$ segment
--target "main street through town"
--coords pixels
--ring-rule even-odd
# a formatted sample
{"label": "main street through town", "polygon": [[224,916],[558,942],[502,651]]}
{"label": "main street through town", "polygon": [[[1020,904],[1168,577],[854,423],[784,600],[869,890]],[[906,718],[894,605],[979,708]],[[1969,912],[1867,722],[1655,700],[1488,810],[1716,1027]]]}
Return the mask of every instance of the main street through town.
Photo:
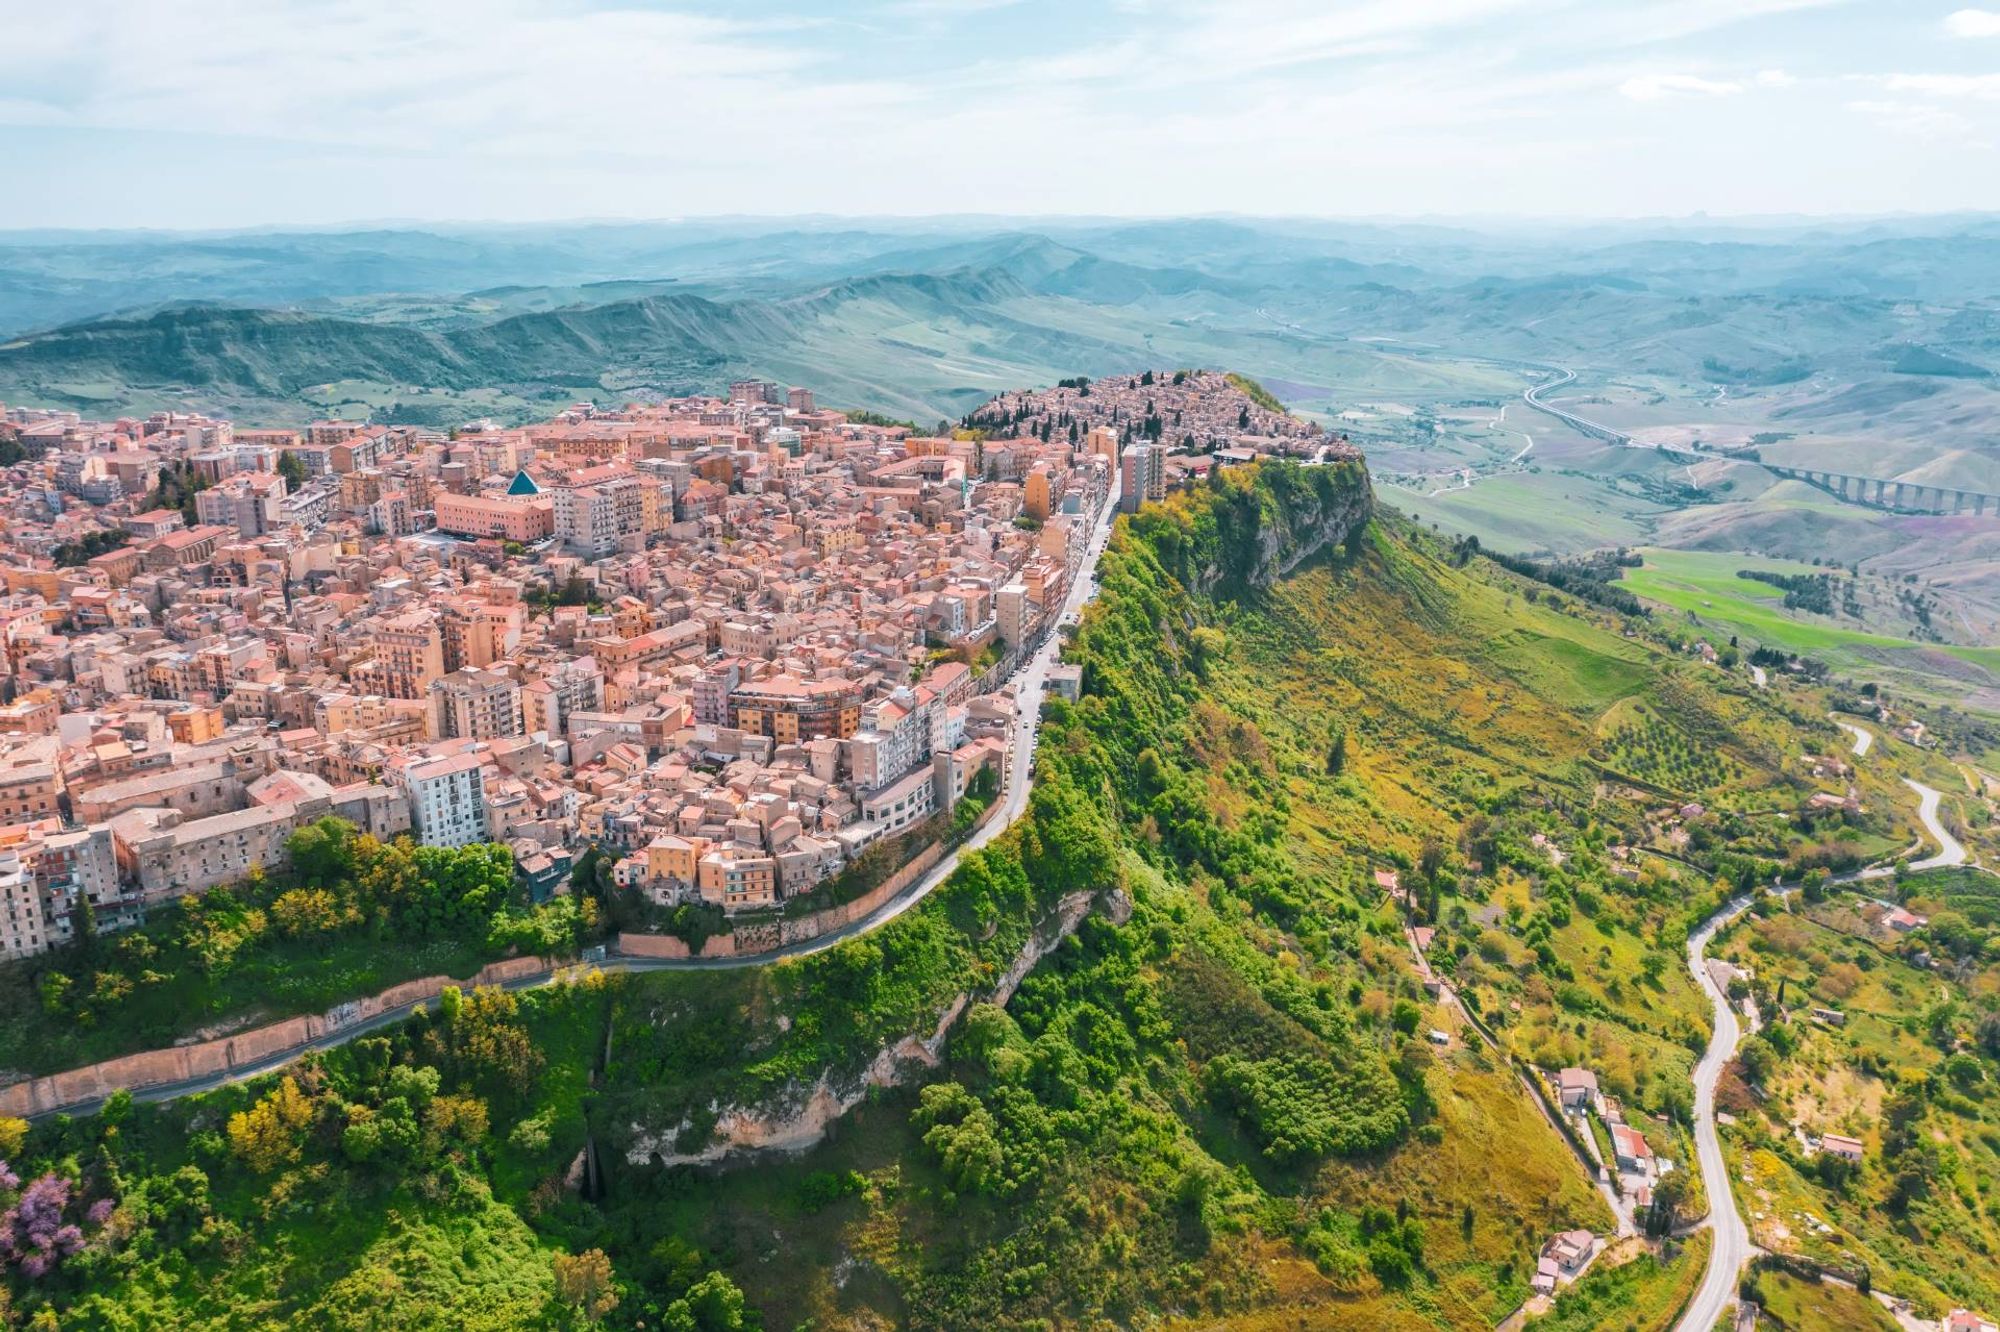
{"label": "main street through town", "polygon": [[[616,972],[726,970],[765,966],[785,959],[812,954],[875,931],[921,902],[953,873],[964,853],[982,847],[1011,827],[1027,811],[1042,707],[1049,671],[1058,662],[1064,632],[1097,591],[1097,564],[1109,540],[1117,512],[1115,496],[1106,501],[1063,604],[1044,621],[1043,639],[1019,667],[1007,686],[1014,695],[1016,718],[1009,738],[1000,808],[963,844],[946,855],[927,873],[869,915],[817,937],[774,950],[740,956],[673,958],[607,957],[507,981],[502,988],[518,990],[546,986],[582,969]],[[267,1074],[313,1052],[333,1048],[404,1020],[425,1000],[393,1008],[257,1062],[208,1077],[131,1089],[134,1099],[151,1102],[170,1101]],[[92,1113],[101,1102],[90,1100],[59,1107],[60,1113]]]}

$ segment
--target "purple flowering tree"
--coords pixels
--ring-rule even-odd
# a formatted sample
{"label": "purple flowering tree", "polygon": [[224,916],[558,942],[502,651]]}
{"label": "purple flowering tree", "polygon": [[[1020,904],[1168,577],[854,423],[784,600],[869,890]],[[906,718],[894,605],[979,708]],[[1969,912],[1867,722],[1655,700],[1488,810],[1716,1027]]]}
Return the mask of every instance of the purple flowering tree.
{"label": "purple flowering tree", "polygon": [[[70,1181],[48,1172],[27,1185],[0,1216],[0,1260],[19,1269],[29,1279],[39,1279],[83,1247],[84,1235],[81,1226],[64,1218],[74,1198]],[[108,1197],[91,1204],[85,1218],[94,1227],[102,1226],[116,1206]],[[0,1193],[11,1193],[20,1186],[18,1175],[4,1162],[0,1162]]]}

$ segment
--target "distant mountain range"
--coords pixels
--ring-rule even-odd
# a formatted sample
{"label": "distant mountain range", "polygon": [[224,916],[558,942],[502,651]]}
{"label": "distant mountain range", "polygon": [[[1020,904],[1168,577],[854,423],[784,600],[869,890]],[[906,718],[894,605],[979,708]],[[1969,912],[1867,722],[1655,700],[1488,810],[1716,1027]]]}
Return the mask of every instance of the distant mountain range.
{"label": "distant mountain range", "polygon": [[438,423],[480,414],[517,418],[565,401],[716,388],[732,376],[760,374],[815,386],[828,401],[931,419],[958,415],[999,387],[1162,364],[1225,364],[1293,387],[1295,399],[1356,393],[1482,395],[1490,386],[1441,364],[1460,357],[1579,365],[1745,386],[1823,376],[1856,383],[1904,377],[1989,379],[2000,361],[2000,226],[1965,218],[1948,227],[1596,228],[1538,232],[1376,224],[1196,220],[1128,223],[1054,222],[1030,231],[976,223],[614,226],[189,236],[0,235],[0,331],[0,400],[113,412],[177,404],[283,421],[339,410]]}

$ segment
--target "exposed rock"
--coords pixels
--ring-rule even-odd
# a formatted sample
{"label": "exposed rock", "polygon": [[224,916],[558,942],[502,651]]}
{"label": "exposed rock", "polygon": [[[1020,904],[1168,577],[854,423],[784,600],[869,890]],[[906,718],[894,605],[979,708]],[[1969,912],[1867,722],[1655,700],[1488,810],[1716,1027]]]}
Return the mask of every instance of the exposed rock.
{"label": "exposed rock", "polygon": [[1005,1004],[1038,962],[1076,930],[1095,905],[1119,925],[1130,919],[1133,904],[1120,888],[1099,893],[1082,892],[1066,895],[1036,930],[992,987],[979,997],[963,991],[943,1010],[929,1035],[910,1035],[878,1052],[859,1077],[839,1081],[824,1075],[793,1104],[719,1107],[710,1142],[699,1151],[685,1152],[672,1148],[687,1122],[656,1130],[638,1124],[627,1156],[635,1164],[715,1164],[756,1153],[805,1151],[819,1142],[834,1122],[862,1102],[872,1088],[897,1086],[918,1069],[936,1069],[951,1027],[974,1001]]}

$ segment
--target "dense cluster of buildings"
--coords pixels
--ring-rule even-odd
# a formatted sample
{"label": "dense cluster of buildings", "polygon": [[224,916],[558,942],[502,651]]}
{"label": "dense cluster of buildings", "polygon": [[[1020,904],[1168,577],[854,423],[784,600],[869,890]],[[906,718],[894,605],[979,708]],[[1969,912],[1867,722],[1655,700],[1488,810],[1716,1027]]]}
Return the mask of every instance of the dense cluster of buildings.
{"label": "dense cluster of buildings", "polygon": [[[817,409],[808,390],[750,381],[714,396],[603,410],[585,404],[519,429],[478,423],[447,433],[347,421],[256,431],[194,414],[94,422],[70,413],[0,408],[0,906],[0,957],[32,954],[69,938],[82,900],[112,929],[171,899],[281,866],[294,828],[335,814],[382,838],[409,835],[431,845],[507,842],[535,891],[555,889],[581,846],[615,853],[617,882],[664,905],[696,899],[734,910],[766,907],[812,888],[869,846],[949,811],[985,769],[1000,769],[1012,720],[1006,681],[1018,658],[1049,629],[1084,557],[1093,520],[1127,488],[1144,422],[1092,418],[1087,429],[998,438],[976,429],[935,437]],[[1252,417],[1231,448],[1290,448],[1303,438],[1295,422]],[[1150,464],[1139,473],[1142,497],[1159,488]]]}
{"label": "dense cluster of buildings", "polygon": [[1168,490],[1206,477],[1213,468],[1249,461],[1264,453],[1278,453],[1317,463],[1361,456],[1348,440],[1257,401],[1231,376],[1203,369],[1091,379],[1069,379],[1054,387],[1001,394],[965,418],[965,424],[988,434],[996,476],[1017,468],[1005,451],[1064,440],[1085,449],[1117,456],[1120,506],[1126,513],[1163,498]]}

